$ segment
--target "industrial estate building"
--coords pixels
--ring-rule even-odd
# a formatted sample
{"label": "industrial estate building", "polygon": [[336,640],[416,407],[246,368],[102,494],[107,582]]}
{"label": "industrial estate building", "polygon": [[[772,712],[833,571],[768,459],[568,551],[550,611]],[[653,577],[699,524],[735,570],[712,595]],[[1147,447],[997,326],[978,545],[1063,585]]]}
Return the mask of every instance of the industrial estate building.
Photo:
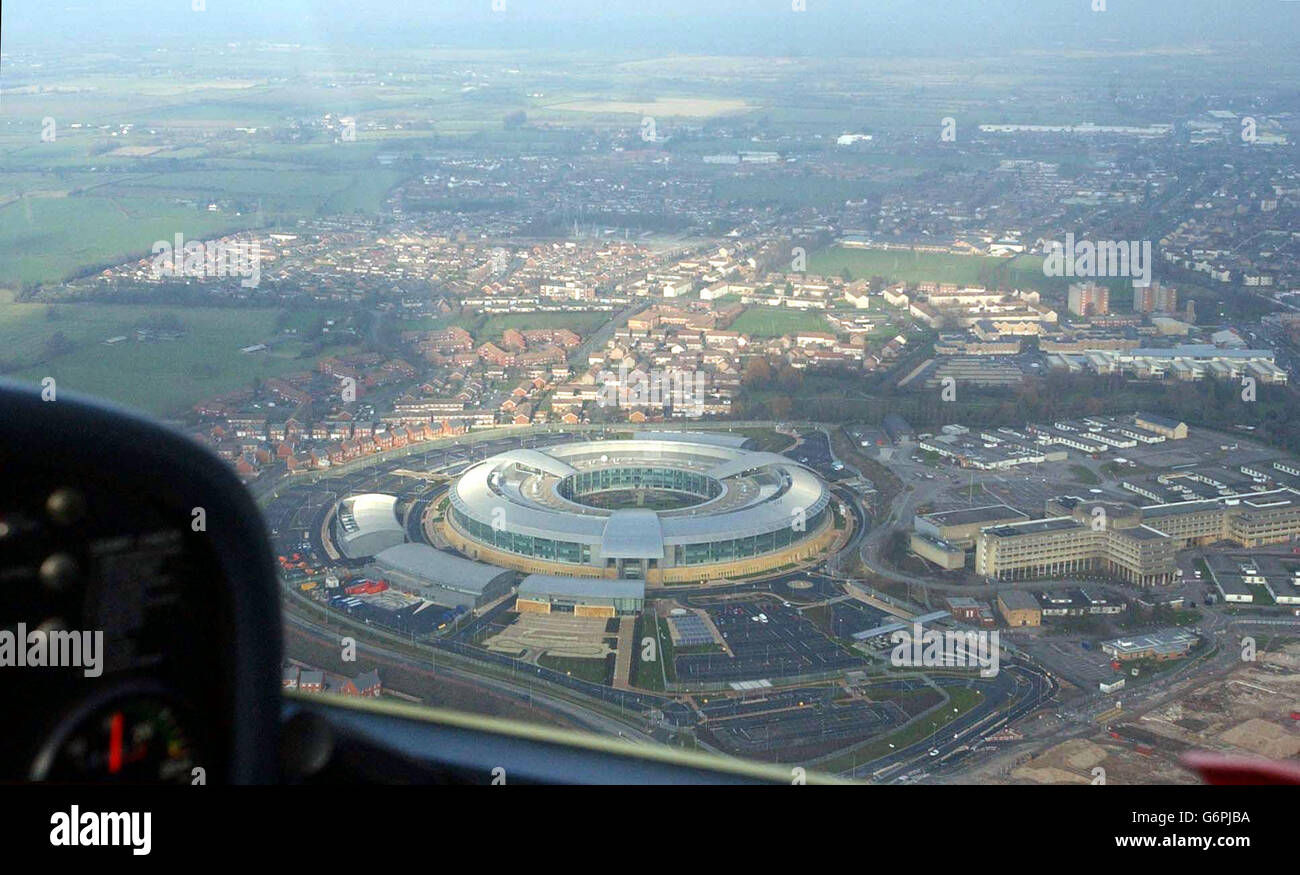
{"label": "industrial estate building", "polygon": [[664,438],[575,442],[539,450],[521,449],[503,453],[469,467],[449,489],[449,505],[442,531],[449,542],[467,556],[532,573],[643,580],[649,583],[699,580],[764,572],[803,559],[827,547],[835,532],[831,493],[816,474],[781,454],[749,451],[701,435],[669,435]]}

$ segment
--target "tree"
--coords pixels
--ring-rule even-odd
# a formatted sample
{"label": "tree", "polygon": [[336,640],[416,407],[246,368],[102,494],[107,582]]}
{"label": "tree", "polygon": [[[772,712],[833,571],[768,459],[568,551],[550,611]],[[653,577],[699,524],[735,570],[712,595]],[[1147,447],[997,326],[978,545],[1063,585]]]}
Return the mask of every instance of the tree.
{"label": "tree", "polygon": [[44,354],[47,359],[53,358],[70,352],[75,348],[75,344],[70,340],[60,331],[56,331],[47,339],[44,345]]}
{"label": "tree", "polygon": [[764,356],[754,356],[747,363],[742,381],[747,386],[767,387],[771,385],[772,379],[772,369],[770,364]]}

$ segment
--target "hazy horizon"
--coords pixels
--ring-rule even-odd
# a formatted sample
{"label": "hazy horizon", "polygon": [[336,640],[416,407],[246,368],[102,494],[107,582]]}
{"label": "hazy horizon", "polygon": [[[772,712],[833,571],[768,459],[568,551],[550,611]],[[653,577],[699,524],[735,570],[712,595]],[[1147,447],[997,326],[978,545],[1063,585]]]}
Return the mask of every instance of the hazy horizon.
{"label": "hazy horizon", "polygon": [[737,0],[713,0],[705,12],[689,0],[649,0],[642,2],[579,0],[505,0],[505,11],[494,12],[491,0],[402,4],[332,0],[294,0],[272,4],[243,0],[206,0],[203,12],[192,11],[190,0],[123,0],[112,4],[10,2],[3,5],[0,48],[73,45],[85,50],[110,50],[115,45],[197,45],[209,40],[393,47],[440,46],[484,49],[666,51],[698,54],[820,56],[991,54],[1024,50],[1147,48],[1240,42],[1253,48],[1285,48],[1294,43],[1296,29],[1277,26],[1280,15],[1300,24],[1300,5],[1267,0],[1225,3],[1220,0],[1108,0],[1106,12],[1093,12],[1090,0],[950,0],[931,6],[903,0],[807,0],[805,12],[792,12],[790,0],[772,0],[759,4]]}

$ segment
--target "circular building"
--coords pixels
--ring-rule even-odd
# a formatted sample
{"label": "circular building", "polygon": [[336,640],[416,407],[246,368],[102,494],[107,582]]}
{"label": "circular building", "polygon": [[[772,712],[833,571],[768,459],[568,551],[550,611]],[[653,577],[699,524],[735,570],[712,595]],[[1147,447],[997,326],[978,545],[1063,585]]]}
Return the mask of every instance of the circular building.
{"label": "circular building", "polygon": [[453,545],[473,558],[534,573],[638,579],[652,583],[699,580],[753,574],[774,569],[822,550],[834,535],[829,492],[822,480],[809,469],[775,453],[749,451],[687,438],[584,441],[537,449],[510,450],[469,467],[451,487],[443,532]]}
{"label": "circular building", "polygon": [[343,554],[350,560],[371,557],[388,548],[404,543],[406,539],[404,528],[397,515],[397,498],[391,495],[372,493],[344,497],[337,505],[333,528],[335,543]]}

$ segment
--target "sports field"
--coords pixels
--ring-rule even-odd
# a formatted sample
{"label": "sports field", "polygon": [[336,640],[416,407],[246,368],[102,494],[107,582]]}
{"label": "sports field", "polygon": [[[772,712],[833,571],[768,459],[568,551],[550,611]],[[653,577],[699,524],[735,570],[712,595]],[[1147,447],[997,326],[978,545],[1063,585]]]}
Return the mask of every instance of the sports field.
{"label": "sports field", "polygon": [[767,338],[784,336],[799,331],[811,331],[828,332],[832,330],[824,316],[819,313],[756,306],[749,308],[732,322],[728,329],[748,334],[753,337]]}
{"label": "sports field", "polygon": [[963,285],[1032,289],[1043,291],[1062,291],[1067,284],[1065,280],[1044,276],[1042,269],[1042,257],[1032,256],[1012,258],[905,251],[891,251],[847,248],[835,245],[810,254],[808,268],[810,273],[825,275],[840,275],[846,268],[853,279],[868,279],[879,276],[889,281],[953,283]]}

